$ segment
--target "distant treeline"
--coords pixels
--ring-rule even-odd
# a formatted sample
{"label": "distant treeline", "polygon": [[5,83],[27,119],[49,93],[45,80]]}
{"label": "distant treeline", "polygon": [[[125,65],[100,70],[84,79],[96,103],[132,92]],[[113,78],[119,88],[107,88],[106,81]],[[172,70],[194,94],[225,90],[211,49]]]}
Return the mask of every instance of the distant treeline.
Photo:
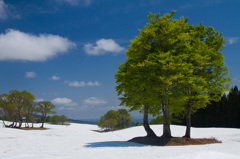
{"label": "distant treeline", "polygon": [[[230,90],[229,94],[224,94],[221,98],[221,100],[217,102],[213,102],[209,103],[205,109],[198,109],[196,113],[192,114],[192,118],[191,122],[193,127],[221,127],[236,128],[240,128],[240,91],[239,91],[237,86],[236,86]],[[180,119],[180,121],[174,122],[172,123],[176,124],[186,125],[185,119]]]}
{"label": "distant treeline", "polygon": [[60,115],[62,116],[56,115],[52,115],[54,116],[47,116],[45,120],[45,122],[50,122],[52,124],[59,124],[64,125],[64,123],[69,119],[64,115]]}
{"label": "distant treeline", "polygon": [[84,124],[88,124],[97,125],[98,123],[97,119],[96,121],[87,121],[72,119],[68,119],[67,121],[71,123],[77,123]]}

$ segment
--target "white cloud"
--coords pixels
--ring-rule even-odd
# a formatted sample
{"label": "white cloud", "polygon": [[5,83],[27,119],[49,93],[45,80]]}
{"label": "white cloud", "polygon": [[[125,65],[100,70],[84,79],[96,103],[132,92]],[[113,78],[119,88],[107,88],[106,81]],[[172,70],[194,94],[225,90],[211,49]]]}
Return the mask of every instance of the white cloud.
{"label": "white cloud", "polygon": [[54,74],[51,78],[51,80],[60,80],[61,78],[55,75]]}
{"label": "white cloud", "polygon": [[100,55],[108,53],[120,53],[125,50],[124,49],[123,47],[122,47],[113,40],[111,39],[101,39],[97,41],[96,42],[95,46],[94,44],[85,44],[84,47],[85,52],[90,55]]}
{"label": "white cloud", "polygon": [[4,0],[0,0],[0,19],[6,19],[8,17],[7,8],[8,8],[7,4],[4,3]]}
{"label": "white cloud", "polygon": [[21,17],[16,11],[14,7],[15,6],[10,5],[5,3],[4,0],[0,0],[0,20],[4,20],[9,18],[20,19]]}
{"label": "white cloud", "polygon": [[108,103],[104,100],[99,98],[94,97],[90,97],[90,98],[85,99],[83,103],[85,105],[102,105]]}
{"label": "white cloud", "polygon": [[61,4],[66,3],[71,5],[74,6],[82,5],[83,6],[89,6],[91,4],[91,0],[55,0],[56,2]]}
{"label": "white cloud", "polygon": [[38,75],[34,72],[26,72],[25,77],[26,78],[34,78]]}
{"label": "white cloud", "polygon": [[90,82],[78,81],[65,81],[64,83],[69,85],[67,86],[74,87],[81,87],[92,86],[90,87],[95,86],[101,86],[101,84],[99,82],[95,81],[96,82],[88,81]]}
{"label": "white cloud", "polygon": [[240,38],[238,37],[231,37],[227,39],[229,45],[230,44],[231,45],[237,43],[238,42]]}
{"label": "white cloud", "polygon": [[41,102],[45,100],[42,98],[37,98],[39,99],[35,99],[35,102]]}
{"label": "white cloud", "polygon": [[50,58],[57,56],[58,54],[67,52],[71,48],[75,47],[75,43],[72,42],[65,38],[61,37],[57,35],[45,34],[41,34],[37,36],[31,34],[18,31],[19,30],[8,29],[5,34],[0,34],[0,61],[3,60],[10,60],[31,61],[45,61]]}
{"label": "white cloud", "polygon": [[71,100],[72,99],[67,98],[63,97],[65,98],[56,97],[58,98],[56,98],[50,101],[54,104],[64,106],[76,106],[79,105]]}

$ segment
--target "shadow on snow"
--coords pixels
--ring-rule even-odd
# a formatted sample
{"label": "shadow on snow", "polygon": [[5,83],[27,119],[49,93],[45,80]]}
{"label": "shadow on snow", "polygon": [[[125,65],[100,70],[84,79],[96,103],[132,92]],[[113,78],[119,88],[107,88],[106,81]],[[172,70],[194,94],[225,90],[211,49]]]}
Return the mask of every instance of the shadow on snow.
{"label": "shadow on snow", "polygon": [[101,142],[87,143],[88,144],[84,146],[90,148],[105,147],[143,147],[148,145],[145,145],[132,142],[122,141],[108,141],[104,142]]}

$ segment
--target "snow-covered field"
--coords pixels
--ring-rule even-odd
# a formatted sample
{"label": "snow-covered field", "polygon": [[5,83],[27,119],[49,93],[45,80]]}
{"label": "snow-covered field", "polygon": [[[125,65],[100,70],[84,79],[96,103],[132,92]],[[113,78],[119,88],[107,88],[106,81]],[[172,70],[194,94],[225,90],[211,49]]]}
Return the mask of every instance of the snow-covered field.
{"label": "snow-covered field", "polygon": [[[71,124],[70,126],[44,125],[49,130],[36,130],[28,131],[15,129],[5,128],[2,127],[2,123],[0,120],[0,158],[4,159],[77,159],[92,158],[97,159],[101,158],[106,159],[121,158],[125,159],[130,158],[138,159],[141,158],[180,159],[240,159],[240,129],[212,128],[192,128],[192,138],[209,138],[214,137],[224,143],[219,144],[215,144],[191,146],[171,146],[167,147],[149,146],[133,143],[125,142],[134,137],[146,135],[144,131],[143,127],[133,127],[125,130],[115,131],[116,132],[101,133],[90,131],[99,129],[96,125],[80,124]],[[174,136],[179,137],[184,135],[185,127],[179,126],[171,126],[172,134]],[[155,125],[150,127],[152,127],[159,137],[162,132],[162,125]]]}

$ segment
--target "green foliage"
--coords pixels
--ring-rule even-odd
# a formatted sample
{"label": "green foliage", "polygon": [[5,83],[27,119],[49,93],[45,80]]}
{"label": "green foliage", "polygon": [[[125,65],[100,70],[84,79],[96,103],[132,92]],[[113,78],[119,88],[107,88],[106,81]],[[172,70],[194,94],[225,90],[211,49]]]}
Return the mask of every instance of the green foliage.
{"label": "green foliage", "polygon": [[63,126],[64,122],[66,122],[68,118],[64,115],[61,115],[60,117],[60,121],[62,124]]}
{"label": "green foliage", "polygon": [[151,120],[150,124],[152,125],[155,124],[163,124],[164,121],[163,116],[159,116],[156,118]]}
{"label": "green foliage", "polygon": [[58,124],[59,121],[60,123],[60,116],[56,115],[54,115],[50,118],[50,122],[53,124]]}
{"label": "green foliage", "polygon": [[47,116],[45,120],[45,122],[50,122],[51,118],[51,116]]}
{"label": "green foliage", "polygon": [[138,122],[137,121],[136,126],[143,126],[143,124],[142,124]]}
{"label": "green foliage", "polygon": [[[56,114],[56,112],[52,110],[56,107],[50,102],[44,101],[40,102],[36,102],[35,100],[35,96],[29,92],[25,91],[19,92],[21,91],[15,90],[11,90],[8,94],[4,94],[0,95],[0,114],[2,117],[3,121],[7,120],[12,122],[13,123],[9,125],[3,124],[7,127],[21,127],[23,122],[25,122],[25,127],[29,127],[29,123],[31,122],[33,128],[33,123],[37,121],[37,122],[40,121],[38,114],[42,114],[41,115],[42,128],[45,121],[50,121],[50,117],[46,118],[47,114]],[[64,116],[59,116],[59,122],[62,122],[62,125],[67,119],[67,117],[63,115]]]}
{"label": "green foliage", "polygon": [[[219,101],[213,101],[207,105],[205,109],[200,109],[195,112],[192,116],[192,126],[197,127],[223,127],[240,128],[240,91],[239,91],[237,86],[236,86],[230,90],[229,94],[224,94],[221,96],[220,94],[221,100]],[[182,122],[178,122],[181,124],[185,124],[185,123],[184,119]]]}
{"label": "green foliage", "polygon": [[45,126],[44,125],[45,119],[48,113],[49,114],[56,114],[56,112],[52,110],[55,108],[55,104],[54,106],[51,102],[45,101],[40,101],[42,102],[38,102],[37,105],[36,111],[40,113],[41,113],[42,117],[41,116],[42,121],[42,125],[41,127]]}
{"label": "green foliage", "polygon": [[219,100],[219,94],[223,93],[229,85],[230,78],[228,75],[228,69],[224,64],[224,59],[222,53],[223,43],[225,40],[220,33],[214,31],[213,27],[206,27],[201,23],[196,26],[188,24],[188,18],[173,19],[174,11],[169,14],[165,14],[161,18],[159,14],[149,14],[148,18],[150,22],[145,26],[143,30],[139,30],[139,36],[132,40],[126,52],[127,60],[119,66],[115,77],[117,85],[116,88],[121,101],[120,105],[129,107],[131,111],[136,110],[143,111],[144,106],[149,108],[149,115],[158,116],[163,112],[164,118],[164,123],[168,125],[172,112],[177,116],[190,109],[190,114],[198,109],[206,107],[207,103]]}
{"label": "green foliage", "polygon": [[10,94],[5,94],[1,95],[0,102],[0,106],[2,114],[2,116],[11,121],[12,121],[12,125],[11,123],[10,127],[21,127],[23,122],[24,116],[27,123],[32,117],[31,114],[34,104],[35,96],[30,93],[26,91],[23,91],[21,92],[17,90],[12,90],[8,93]]}
{"label": "green foliage", "polygon": [[[60,115],[53,115],[51,118],[50,116],[46,117],[50,119],[48,119],[50,123],[55,124],[59,124],[60,122],[63,126],[65,121],[66,122],[68,118],[64,115],[58,116]],[[45,120],[47,123],[47,119]]]}
{"label": "green foliage", "polygon": [[172,17],[175,11],[172,11],[171,14],[166,14],[162,17],[158,14],[155,15],[150,13],[148,17],[150,21],[144,28],[143,30],[139,30],[140,34],[133,40],[131,40],[131,44],[126,52],[127,60],[119,66],[119,69],[115,75],[117,85],[116,89],[121,97],[119,98],[124,106],[130,107],[130,110],[143,110],[143,105],[149,107],[149,113],[154,116],[160,115],[163,108],[168,108],[172,105],[180,104],[182,99],[181,95],[176,86],[181,82],[181,78],[189,71],[186,64],[182,60],[186,58],[185,50],[180,48],[186,48],[184,41],[188,41],[189,36],[186,32],[187,26],[187,20],[182,17],[178,20],[174,20]]}
{"label": "green foliage", "polygon": [[109,118],[111,119],[105,120],[105,125],[109,130],[113,130],[117,128],[116,127],[118,123],[119,122],[115,119]]}
{"label": "green foliage", "polygon": [[130,114],[129,114],[127,110],[123,109],[119,109],[118,111],[111,110],[107,112],[103,117],[102,115],[98,123],[98,126],[102,128],[106,128],[108,130],[112,130],[125,128],[130,126],[131,124],[132,119]]}

